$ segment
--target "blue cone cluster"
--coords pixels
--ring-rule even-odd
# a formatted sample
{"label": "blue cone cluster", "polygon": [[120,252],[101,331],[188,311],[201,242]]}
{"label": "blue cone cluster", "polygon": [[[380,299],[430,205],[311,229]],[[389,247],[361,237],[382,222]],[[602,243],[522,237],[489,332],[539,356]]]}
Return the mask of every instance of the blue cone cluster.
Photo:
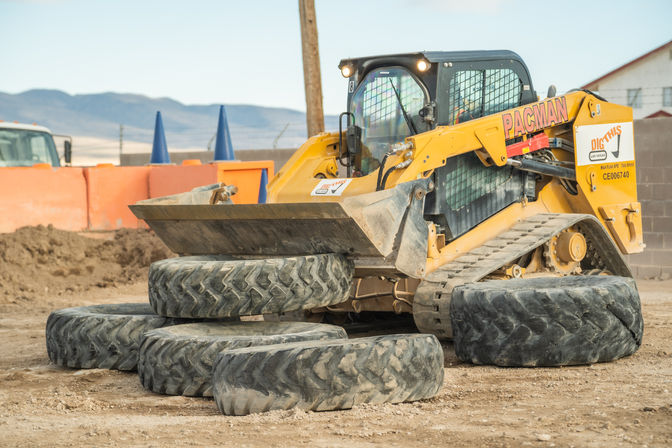
{"label": "blue cone cluster", "polygon": [[[235,160],[234,152],[224,106],[220,105],[214,157],[214,161],[228,161]],[[150,164],[171,164],[170,157],[168,152],[164,128],[160,111],[157,111],[156,118],[152,151],[150,160]]]}

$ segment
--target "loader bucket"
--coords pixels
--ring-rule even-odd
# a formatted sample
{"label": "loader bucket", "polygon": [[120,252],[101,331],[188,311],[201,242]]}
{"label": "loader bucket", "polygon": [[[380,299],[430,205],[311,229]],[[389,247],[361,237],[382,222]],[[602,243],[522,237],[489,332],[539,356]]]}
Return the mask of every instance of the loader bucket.
{"label": "loader bucket", "polygon": [[424,200],[430,181],[422,179],[398,185],[391,189],[345,198],[338,202],[248,204],[242,205],[195,203],[190,193],[141,201],[129,207],[135,215],[146,222],[171,250],[182,255],[223,254],[237,256],[286,256],[331,253],[344,254],[352,258],[362,274],[379,275],[400,273],[416,278],[424,276],[426,262],[428,227],[423,218]]}

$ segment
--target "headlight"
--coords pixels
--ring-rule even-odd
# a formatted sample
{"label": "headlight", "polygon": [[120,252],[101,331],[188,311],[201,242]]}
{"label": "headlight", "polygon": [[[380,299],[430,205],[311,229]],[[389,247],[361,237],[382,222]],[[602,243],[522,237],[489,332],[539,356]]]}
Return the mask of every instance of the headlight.
{"label": "headlight", "polygon": [[416,66],[417,68],[420,72],[424,72],[430,68],[430,63],[423,59],[419,59],[417,62]]}
{"label": "headlight", "polygon": [[346,78],[348,78],[353,74],[353,70],[351,66],[349,65],[344,65],[341,69],[342,76]]}

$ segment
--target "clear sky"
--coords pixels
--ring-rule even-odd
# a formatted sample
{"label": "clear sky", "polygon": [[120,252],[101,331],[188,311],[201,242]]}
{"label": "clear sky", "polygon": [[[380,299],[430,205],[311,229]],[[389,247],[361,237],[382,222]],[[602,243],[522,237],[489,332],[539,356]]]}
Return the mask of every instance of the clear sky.
{"label": "clear sky", "polygon": [[[298,0],[181,1],[161,0],[0,0],[0,91],[16,93],[35,88],[59,89],[72,94],[105,92],[136,93],[156,97],[170,97],[186,104],[252,104],[305,110],[298,8]],[[567,0],[554,2],[523,0],[316,0],[325,113],[336,114],[345,108],[346,84],[337,67],[340,58],[424,50],[510,49],[519,53],[528,64],[536,91],[544,95],[550,82],[557,85],[559,93],[578,87],[672,39],[672,0],[607,1]]]}

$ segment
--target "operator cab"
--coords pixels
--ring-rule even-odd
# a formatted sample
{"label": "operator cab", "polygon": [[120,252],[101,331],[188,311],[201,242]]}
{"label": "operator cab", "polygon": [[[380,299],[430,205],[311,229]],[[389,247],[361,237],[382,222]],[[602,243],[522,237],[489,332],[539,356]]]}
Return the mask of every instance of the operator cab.
{"label": "operator cab", "polygon": [[499,50],[494,51],[444,52],[426,52],[348,59],[341,60],[339,67],[344,77],[348,78],[348,108],[346,113],[348,120],[348,151],[346,163],[355,176],[366,175],[378,169],[385,154],[396,143],[403,142],[406,137],[431,130],[437,126],[453,125],[536,101],[528,70],[521,58],[515,52]]}

